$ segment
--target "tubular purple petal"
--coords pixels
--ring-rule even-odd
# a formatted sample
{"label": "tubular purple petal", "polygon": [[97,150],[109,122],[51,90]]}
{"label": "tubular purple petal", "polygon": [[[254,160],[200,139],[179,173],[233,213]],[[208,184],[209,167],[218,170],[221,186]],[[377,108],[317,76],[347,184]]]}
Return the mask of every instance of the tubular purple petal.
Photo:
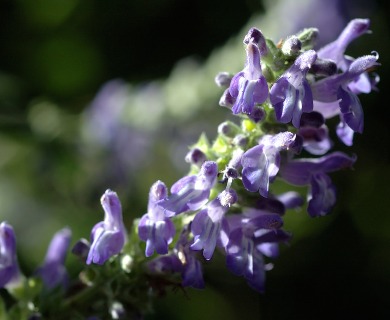
{"label": "tubular purple petal", "polygon": [[283,178],[288,182],[294,185],[308,185],[311,180],[312,174],[323,172],[324,173],[332,172],[346,168],[352,167],[356,160],[356,156],[349,157],[349,156],[341,152],[335,152],[319,158],[303,158],[289,161],[280,169],[281,177]]}
{"label": "tubular purple petal", "polygon": [[103,264],[111,257],[120,253],[127,239],[126,230],[123,223],[121,204],[119,199],[116,193],[110,190],[106,190],[101,199],[101,203],[105,213],[104,221],[100,222],[93,227],[91,234],[91,247],[86,262],[88,264],[94,263],[99,264]]}
{"label": "tubular purple petal", "polygon": [[168,198],[158,201],[157,205],[161,206],[164,210],[166,217],[171,217],[186,211],[192,210],[194,211],[199,209],[208,202],[208,199],[210,194],[210,190],[216,182],[218,172],[218,168],[216,163],[212,161],[205,161],[197,175],[187,176],[181,179],[174,184],[171,189],[171,194]]}
{"label": "tubular purple petal", "polygon": [[71,230],[68,228],[64,228],[56,233],[53,237],[48,248],[46,256],[43,265],[37,269],[36,274],[42,278],[44,284],[47,289],[51,289],[59,285],[60,285],[64,288],[67,284],[68,279],[68,275],[64,264],[70,243],[71,237]]}
{"label": "tubular purple petal", "polygon": [[160,181],[158,181],[152,185],[149,194],[148,211],[141,219],[138,226],[138,233],[141,240],[146,242],[145,254],[147,257],[152,256],[155,250],[159,254],[164,254],[168,253],[168,245],[171,243],[175,233],[175,227],[171,220],[165,216],[164,209],[156,203],[167,197],[167,189],[164,183]]}
{"label": "tubular purple petal", "polygon": [[246,48],[247,56],[246,64],[245,68],[234,76],[230,84],[229,91],[231,96],[236,99],[232,108],[233,114],[244,113],[253,116],[253,112],[255,104],[261,104],[268,98],[268,86],[265,77],[263,76],[260,61],[260,51],[258,46],[253,42],[253,37],[251,37],[252,40],[249,41]]}
{"label": "tubular purple petal", "polygon": [[276,82],[271,88],[270,93],[270,101],[275,110],[276,119],[282,123],[287,123],[291,121],[295,128],[300,126],[300,119],[303,112],[311,112],[313,109],[313,98],[311,88],[306,79],[306,75],[308,71],[317,58],[317,53],[313,50],[308,50],[300,55],[293,64]]}
{"label": "tubular purple petal", "polygon": [[10,225],[3,221],[0,225],[0,288],[3,288],[9,284],[15,281],[19,278],[20,274],[19,268],[17,260],[16,249],[16,239],[15,234],[13,229]]}
{"label": "tubular purple petal", "polygon": [[334,205],[336,201],[336,193],[335,188],[330,179],[326,174],[319,173],[312,176],[311,184],[311,188],[308,199],[308,212],[311,217],[323,216],[329,214]]}
{"label": "tubular purple petal", "polygon": [[225,229],[224,216],[228,210],[228,207],[223,206],[218,198],[216,198],[208,204],[207,208],[199,212],[195,217],[191,224],[191,230],[194,236],[194,243],[189,247],[193,250],[203,250],[203,255],[205,259],[210,260],[218,243],[226,245],[224,239],[221,239],[222,235],[230,233]]}

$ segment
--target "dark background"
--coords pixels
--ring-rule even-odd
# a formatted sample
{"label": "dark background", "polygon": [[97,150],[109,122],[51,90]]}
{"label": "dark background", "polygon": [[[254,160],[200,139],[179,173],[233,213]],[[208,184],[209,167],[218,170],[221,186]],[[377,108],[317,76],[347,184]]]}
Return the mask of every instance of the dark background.
{"label": "dark background", "polygon": [[[28,274],[41,262],[48,242],[54,232],[66,225],[72,228],[74,239],[88,237],[91,227],[103,216],[98,199],[108,186],[117,191],[121,198],[127,225],[145,212],[148,189],[155,180],[162,179],[169,185],[186,172],[185,167],[176,165],[172,155],[177,148],[193,143],[203,129],[214,135],[214,125],[224,120],[227,111],[218,111],[213,118],[205,106],[217,106],[220,92],[216,91],[214,98],[205,102],[199,97],[199,110],[193,112],[193,120],[179,121],[168,116],[162,117],[158,128],[147,131],[151,141],[143,161],[127,165],[116,158],[117,149],[101,148],[92,152],[81,142],[80,131],[83,114],[103,84],[112,79],[120,79],[136,88],[156,79],[168,83],[172,77],[171,71],[179,60],[190,57],[202,66],[213,51],[231,39],[244,34],[243,28],[251,17],[267,13],[268,4],[253,0],[241,1],[195,1],[161,0],[157,1],[95,0],[2,0],[0,6],[0,219],[13,225],[18,236],[19,259],[23,270]],[[277,18],[274,37],[285,36],[325,17],[322,27],[335,37],[340,30],[334,30],[332,10],[337,9],[339,20],[346,22],[351,18],[366,17],[371,19],[373,33],[355,41],[347,53],[355,57],[375,51],[379,51],[381,67],[377,71],[381,78],[378,92],[360,96],[365,112],[365,133],[355,138],[355,145],[346,152],[358,154],[358,160],[353,171],[336,173],[332,177],[338,189],[338,202],[331,215],[320,219],[311,219],[303,212],[288,212],[285,227],[296,235],[288,248],[284,246],[272,272],[268,273],[266,294],[260,295],[248,288],[244,280],[234,276],[224,269],[223,257],[218,257],[204,267],[207,289],[203,291],[172,292],[156,304],[156,314],[149,319],[239,319],[327,319],[336,317],[350,319],[359,315],[373,319],[386,319],[390,317],[390,247],[388,90],[389,86],[389,10],[386,1],[329,1],[329,10],[316,9],[317,1],[296,1],[296,7],[312,8],[312,15],[286,10]],[[52,120],[37,115],[37,110],[51,110],[60,129],[42,126]],[[68,269],[75,274],[79,266],[68,256]],[[129,141],[143,132],[130,127]],[[291,1],[278,1],[288,8]],[[295,30],[290,30],[292,20],[296,21]],[[132,146],[131,152],[137,154],[141,151]],[[225,71],[237,72],[226,65]]]}

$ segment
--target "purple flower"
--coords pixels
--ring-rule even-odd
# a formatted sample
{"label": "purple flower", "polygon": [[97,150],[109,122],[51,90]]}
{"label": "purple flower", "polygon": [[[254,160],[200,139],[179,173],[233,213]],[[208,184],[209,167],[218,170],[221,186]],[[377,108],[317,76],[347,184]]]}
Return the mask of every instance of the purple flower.
{"label": "purple flower", "polygon": [[213,186],[215,184],[218,172],[218,168],[216,163],[212,161],[205,161],[202,166],[198,174],[196,175],[187,176],[177,181],[171,188],[171,196],[165,199],[158,201],[157,204],[163,208],[167,217],[173,216],[189,210],[197,210],[207,203],[210,194],[210,190]]}
{"label": "purple flower", "polygon": [[162,274],[175,273],[180,273],[182,278],[182,286],[189,286],[194,288],[201,289],[205,287],[205,285],[203,277],[202,266],[200,262],[196,257],[196,252],[190,249],[190,243],[188,239],[189,232],[186,228],[181,233],[179,239],[176,244],[175,248],[171,254],[158,257],[148,263],[148,268],[150,272]]}
{"label": "purple flower", "polygon": [[350,58],[344,55],[346,49],[351,42],[362,35],[368,33],[368,29],[371,22],[367,19],[355,19],[351,20],[336,40],[328,44],[319,50],[318,51],[318,57],[324,59],[329,59],[334,61],[341,70],[346,71],[351,63]]}
{"label": "purple flower", "polygon": [[270,93],[270,103],[274,106],[276,118],[279,122],[286,123],[292,121],[294,127],[298,128],[300,124],[300,119],[303,112],[311,112],[313,109],[313,98],[309,83],[306,79],[306,75],[308,71],[317,58],[317,53],[313,50],[308,50],[300,55],[295,61],[293,65],[281,76],[271,88]]}
{"label": "purple flower", "polygon": [[343,169],[352,167],[356,160],[356,156],[349,157],[345,154],[341,152],[333,152],[333,153],[323,156],[319,158],[302,158],[288,161],[281,167],[280,174],[283,179],[290,183],[294,185],[301,186],[308,185],[311,181],[312,175],[318,173],[327,173]]}
{"label": "purple flower", "polygon": [[10,225],[3,221],[0,225],[0,288],[4,288],[6,285],[11,283],[15,281],[19,278],[20,274],[19,268],[17,260],[16,249],[16,239],[15,234],[13,229]]}
{"label": "purple flower", "polygon": [[241,162],[243,168],[242,173],[242,181],[245,188],[249,191],[254,192],[259,191],[263,197],[268,197],[269,183],[272,182],[278,172],[280,163],[280,151],[285,150],[293,146],[297,136],[290,132],[283,132],[272,136],[264,136],[258,145],[245,152],[242,157]]}
{"label": "purple flower", "polygon": [[165,216],[164,209],[156,204],[160,200],[166,198],[167,194],[167,189],[164,183],[158,180],[150,189],[148,207],[148,211],[141,219],[139,223],[138,230],[140,239],[146,242],[146,246],[145,255],[148,257],[152,255],[155,251],[159,254],[164,254],[168,253],[168,246],[172,241],[175,232],[175,228],[171,220]]}
{"label": "purple flower", "polygon": [[[265,278],[265,273],[267,266],[264,262],[263,253],[272,257],[277,255],[278,251],[273,243],[286,240],[285,233],[278,230],[283,224],[280,215],[264,211],[253,209],[245,209],[242,215],[231,216],[228,220],[231,231],[229,235],[229,242],[226,250],[227,256],[226,261],[228,269],[235,274],[239,276],[243,276],[251,287],[260,292],[264,292]],[[266,236],[269,232],[271,236]]]}
{"label": "purple flower", "polygon": [[[239,149],[235,149],[232,153],[232,156],[229,162],[225,168],[221,173],[223,174],[222,179],[220,182],[223,183],[227,182],[226,187],[226,192],[227,190],[226,196],[232,195],[229,191],[230,187],[232,183],[235,179],[239,178],[239,170],[241,167],[241,160],[244,153],[244,152],[241,148],[237,148]],[[224,197],[223,194],[219,196],[220,202],[226,202],[221,204],[224,206],[230,206],[228,203],[228,198]],[[233,203],[237,201],[237,199],[235,199]],[[235,196],[237,196],[236,193]]]}
{"label": "purple flower", "polygon": [[[326,101],[323,99],[314,99],[320,101],[314,101],[314,109],[322,113],[325,118],[330,118],[336,115],[340,115],[340,122],[336,130],[338,136],[342,142],[349,146],[352,145],[354,132],[363,132],[363,112],[359,101],[356,94],[363,93],[368,93],[374,88],[379,79],[370,80],[366,71],[367,70],[363,70],[344,82],[337,90],[337,98],[332,101]],[[321,58],[333,60],[339,69],[347,73],[354,59],[345,55],[346,48],[352,41],[364,34],[369,32],[370,21],[367,19],[353,19],[346,27],[337,39],[319,50],[317,55]]]}
{"label": "purple flower", "polygon": [[[314,83],[312,87],[314,99],[325,103],[339,101],[339,113],[341,113],[346,124],[356,132],[363,132],[363,111],[359,100],[356,94],[350,90],[348,86],[353,80],[364,72],[373,67],[379,65],[377,62],[378,55],[367,55],[354,60],[349,66],[348,70],[343,73],[328,77]],[[329,115],[327,110],[316,108],[317,111],[321,113],[326,117]],[[323,104],[319,107],[326,108],[328,104]],[[333,103],[330,105],[333,111],[334,109]]]}
{"label": "purple flower", "polygon": [[336,191],[334,186],[329,176],[323,173],[317,173],[312,175],[311,180],[311,188],[308,197],[308,206],[307,211],[311,217],[322,216],[329,214],[334,205],[336,201]]}
{"label": "purple flower", "polygon": [[229,88],[227,89],[225,89],[219,101],[219,105],[223,107],[232,107],[234,104],[236,100],[236,98],[232,97],[230,93]]}
{"label": "purple flower", "polygon": [[177,256],[177,255],[172,253],[172,254],[165,255],[163,256],[159,256],[152,260],[147,263],[147,267],[148,269],[151,273],[160,274],[167,274],[171,273],[182,272],[183,268],[183,264]]}
{"label": "purple flower", "polygon": [[322,216],[328,214],[335,203],[336,199],[335,189],[329,177],[326,173],[350,167],[355,163],[357,157],[349,157],[341,152],[334,152],[334,153],[321,157],[322,158],[299,159],[288,162],[281,168],[281,175],[285,180],[294,185],[310,185],[310,190],[308,196],[308,212],[311,217]]}
{"label": "purple flower", "polygon": [[36,272],[38,276],[42,278],[44,284],[47,289],[51,289],[59,285],[65,287],[67,283],[68,279],[67,272],[65,266],[65,261],[67,253],[71,238],[71,230],[68,228],[64,228],[56,233],[52,239],[48,248],[44,262],[42,266],[38,268]]}
{"label": "purple flower", "polygon": [[[191,224],[191,230],[194,236],[194,243],[189,247],[193,250],[200,250],[204,249],[203,254],[206,260],[210,260],[217,244],[221,247],[226,247],[229,240],[228,236],[229,232],[227,221],[224,217],[230,205],[232,201],[228,201],[229,205],[227,206],[222,205],[220,199],[216,198],[207,205],[207,208],[197,213]],[[226,198],[237,200],[237,196],[234,190],[230,189],[228,192],[224,192],[221,197],[224,203]]]}
{"label": "purple flower", "polygon": [[[263,76],[260,61],[260,56],[261,56],[259,48],[255,41],[257,37],[249,37],[246,49],[247,55],[247,60],[244,69],[233,77],[230,84],[229,91],[232,98],[236,99],[232,109],[233,114],[245,113],[246,114],[251,115],[255,112],[254,104],[261,104],[268,98],[268,86],[265,77]],[[251,33],[251,29],[248,34]]]}
{"label": "purple flower", "polygon": [[126,230],[122,218],[122,210],[120,201],[116,193],[110,190],[106,190],[101,199],[101,203],[105,213],[104,221],[100,222],[93,227],[91,234],[91,248],[90,248],[86,263],[89,264],[93,262],[101,265],[111,257],[119,253],[122,249],[126,241]]}
{"label": "purple flower", "polygon": [[257,249],[251,236],[247,236],[242,230],[238,228],[231,233],[227,251],[228,253],[226,260],[227,268],[233,273],[238,276],[243,276],[252,288],[260,292],[264,292],[265,286],[265,265],[262,253]]}
{"label": "purple flower", "polygon": [[203,277],[202,265],[200,261],[196,258],[195,254],[188,249],[181,257],[185,257],[183,264],[184,268],[182,272],[182,285],[185,287],[189,286],[195,288],[200,289],[204,289],[205,285]]}

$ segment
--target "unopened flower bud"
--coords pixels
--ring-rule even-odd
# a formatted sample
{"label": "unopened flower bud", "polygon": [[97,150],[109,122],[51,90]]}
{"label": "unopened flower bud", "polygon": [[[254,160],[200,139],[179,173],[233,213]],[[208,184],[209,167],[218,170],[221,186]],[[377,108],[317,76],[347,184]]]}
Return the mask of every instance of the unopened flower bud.
{"label": "unopened flower bud", "polygon": [[90,243],[85,239],[83,238],[76,242],[71,251],[73,254],[83,259],[83,260],[87,258],[89,250],[90,250]]}
{"label": "unopened flower bud", "polygon": [[232,107],[236,99],[230,95],[229,89],[226,89],[222,95],[219,101],[219,105],[223,107]]}
{"label": "unopened flower bud", "polygon": [[233,144],[239,147],[244,147],[246,146],[248,142],[248,138],[244,135],[242,134],[240,134],[236,136],[235,137],[233,140]]}
{"label": "unopened flower bud", "polygon": [[232,75],[226,72],[221,72],[217,74],[215,78],[215,83],[220,87],[228,87],[230,84],[232,77]]}
{"label": "unopened flower bud", "polygon": [[256,123],[257,123],[264,119],[265,115],[265,112],[263,108],[259,107],[254,107],[251,113],[247,116]]}
{"label": "unopened flower bud", "polygon": [[236,137],[235,136],[240,130],[240,129],[237,125],[232,122],[228,121],[225,121],[218,126],[218,134],[230,138]]}
{"label": "unopened flower bud", "polygon": [[299,54],[302,47],[302,44],[300,40],[299,40],[297,36],[291,36],[284,41],[282,46],[281,49],[284,54],[288,56],[296,56]]}
{"label": "unopened flower bud", "polygon": [[243,41],[243,43],[248,45],[250,42],[254,43],[258,46],[261,56],[267,55],[268,51],[265,38],[260,30],[256,28],[251,28],[246,35]]}
{"label": "unopened flower bud", "polygon": [[207,159],[206,155],[199,149],[197,148],[193,148],[195,149],[190,150],[185,157],[185,161],[188,163],[196,165],[200,167]]}

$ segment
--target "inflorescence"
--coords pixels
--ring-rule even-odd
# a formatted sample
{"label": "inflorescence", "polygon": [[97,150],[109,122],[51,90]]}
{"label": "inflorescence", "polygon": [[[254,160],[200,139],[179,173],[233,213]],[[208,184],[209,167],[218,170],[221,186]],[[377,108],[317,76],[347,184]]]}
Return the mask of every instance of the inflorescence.
{"label": "inflorescence", "polygon": [[[249,286],[260,292],[265,291],[265,274],[272,266],[266,259],[278,257],[280,244],[290,241],[291,234],[283,229],[283,216],[289,208],[305,208],[311,218],[329,214],[336,203],[336,190],[329,173],[353,167],[357,156],[334,150],[333,136],[346,146],[352,146],[354,134],[363,132],[364,123],[363,110],[358,95],[375,89],[380,77],[370,72],[379,65],[377,52],[356,58],[345,55],[349,43],[369,31],[369,19],[355,19],[350,22],[335,41],[318,50],[313,50],[318,32],[316,28],[308,28],[275,44],[254,27],[249,30],[243,41],[246,51],[246,61],[242,70],[234,75],[223,71],[215,77],[216,84],[225,90],[218,104],[231,110],[240,122],[226,121],[218,125],[218,135],[211,144],[203,134],[191,148],[185,158],[191,167],[189,173],[173,184],[169,190],[163,181],[156,181],[150,189],[147,211],[134,225],[128,234],[123,223],[121,204],[115,191],[107,190],[101,200],[105,215],[104,220],[93,227],[89,241],[82,239],[74,245],[72,252],[87,263],[78,280],[84,286],[77,289],[69,283],[64,263],[70,240],[70,230],[66,228],[55,235],[42,266],[27,280],[20,271],[16,257],[16,240],[12,227],[6,222],[0,223],[0,288],[5,288],[17,298],[30,302],[27,314],[37,316],[45,311],[37,302],[37,282],[47,292],[59,287],[67,294],[59,308],[64,310],[77,303],[77,297],[86,292],[108,299],[104,306],[112,316],[131,310],[135,314],[144,312],[147,306],[137,306],[136,294],[149,298],[164,291],[164,287],[171,286],[203,288],[202,259],[211,260],[218,249],[226,258],[226,266],[235,275],[244,277]],[[90,306],[82,315],[103,315]],[[105,293],[95,289],[104,284]],[[29,292],[21,295],[22,287]],[[338,124],[332,120],[338,117]],[[335,123],[334,128],[326,126]]]}

